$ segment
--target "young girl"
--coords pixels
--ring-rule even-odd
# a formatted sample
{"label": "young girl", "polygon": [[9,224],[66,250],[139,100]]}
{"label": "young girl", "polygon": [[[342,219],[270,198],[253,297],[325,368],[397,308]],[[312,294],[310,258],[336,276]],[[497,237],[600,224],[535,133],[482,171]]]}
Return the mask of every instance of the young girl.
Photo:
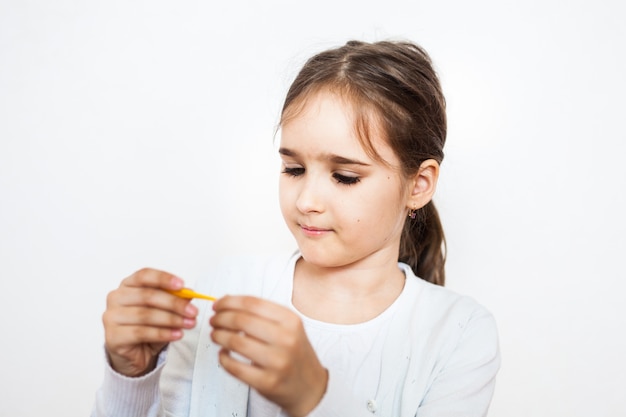
{"label": "young girl", "polygon": [[347,417],[370,416],[486,416],[499,364],[497,333],[492,315],[474,301],[444,289],[444,236],[432,198],[435,192],[446,134],[445,100],[428,55],[418,46],[405,42],[351,43],[313,56],[304,66],[290,88],[282,110],[280,196],[282,214],[299,247],[291,257],[262,260],[243,256],[196,284],[196,290],[220,297],[214,304],[202,300],[193,304],[166,291],[183,288],[183,280],[166,272],[144,268],[122,281],[120,287],[109,294],[103,317],[108,368],[93,411],[93,416],[328,416]]}

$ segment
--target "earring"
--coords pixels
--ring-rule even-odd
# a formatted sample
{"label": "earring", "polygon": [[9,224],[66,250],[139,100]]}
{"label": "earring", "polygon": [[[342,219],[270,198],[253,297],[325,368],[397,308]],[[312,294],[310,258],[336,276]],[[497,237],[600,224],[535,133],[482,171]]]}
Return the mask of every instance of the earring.
{"label": "earring", "polygon": [[408,217],[412,218],[410,219],[414,219],[416,218],[417,210],[417,209],[413,208],[415,209],[410,209],[409,214],[408,212]]}

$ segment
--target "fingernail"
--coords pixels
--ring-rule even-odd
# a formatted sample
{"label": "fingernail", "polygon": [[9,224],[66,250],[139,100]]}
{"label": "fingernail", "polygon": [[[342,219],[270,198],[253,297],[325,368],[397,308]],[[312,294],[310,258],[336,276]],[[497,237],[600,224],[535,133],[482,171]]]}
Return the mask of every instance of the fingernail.
{"label": "fingernail", "polygon": [[195,326],[195,319],[189,318],[184,318],[183,321],[183,326],[186,328],[191,328]]}
{"label": "fingernail", "polygon": [[183,288],[184,284],[184,281],[180,278],[176,276],[173,276],[171,280],[171,285],[173,289],[177,290]]}
{"label": "fingernail", "polygon": [[188,315],[193,316],[197,315],[197,308],[192,304],[188,304],[185,308],[185,313]]}

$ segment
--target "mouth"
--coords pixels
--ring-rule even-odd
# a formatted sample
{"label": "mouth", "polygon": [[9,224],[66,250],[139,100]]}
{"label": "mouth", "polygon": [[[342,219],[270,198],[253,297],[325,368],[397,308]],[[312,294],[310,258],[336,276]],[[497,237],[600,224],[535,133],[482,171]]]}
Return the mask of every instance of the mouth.
{"label": "mouth", "polygon": [[328,233],[332,231],[332,229],[321,228],[302,224],[298,224],[302,231],[303,231],[305,235],[312,236],[319,236]]}

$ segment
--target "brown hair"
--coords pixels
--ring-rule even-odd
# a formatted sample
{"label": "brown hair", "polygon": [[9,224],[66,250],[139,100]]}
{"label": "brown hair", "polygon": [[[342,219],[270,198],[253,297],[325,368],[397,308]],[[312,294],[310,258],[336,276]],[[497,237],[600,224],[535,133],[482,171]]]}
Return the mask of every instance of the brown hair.
{"label": "brown hair", "polygon": [[[374,150],[370,136],[376,127],[381,128],[387,142],[401,161],[402,174],[407,178],[416,174],[424,160],[433,159],[441,164],[447,129],[446,122],[445,101],[438,78],[428,54],[420,47],[412,43],[387,41],[372,43],[350,41],[343,46],[319,53],[308,60],[298,74],[288,91],[282,110],[281,125],[297,114],[308,97],[322,90],[327,90],[340,95],[352,106],[355,118],[355,129],[364,148],[372,157],[381,160]],[[432,201],[418,211],[415,219],[407,218],[401,237],[399,260],[408,264],[419,277],[436,284],[444,286],[445,237],[437,211]]]}

